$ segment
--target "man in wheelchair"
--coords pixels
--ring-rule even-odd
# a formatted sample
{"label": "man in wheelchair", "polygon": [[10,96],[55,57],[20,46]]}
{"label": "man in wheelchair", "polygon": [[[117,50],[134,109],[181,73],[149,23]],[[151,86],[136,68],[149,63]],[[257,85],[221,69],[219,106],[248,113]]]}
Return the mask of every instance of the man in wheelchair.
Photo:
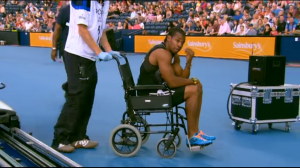
{"label": "man in wheelchair", "polygon": [[[185,34],[183,30],[179,28],[171,28],[163,43],[157,45],[153,47],[145,57],[143,62],[140,68],[140,73],[137,85],[155,85],[162,84],[168,86],[172,90],[173,94],[173,98],[172,103],[174,107],[182,103],[186,102],[186,108],[188,128],[188,132],[189,142],[191,146],[205,146],[211,144],[216,138],[213,136],[209,136],[205,134],[199,130],[199,121],[202,102],[202,86],[200,82],[197,78],[189,78],[190,74],[190,70],[192,66],[192,61],[194,56],[194,52],[190,48],[185,48],[186,58],[187,63],[184,69],[180,66],[180,58],[177,53],[181,50],[185,42]],[[138,91],[138,96],[148,95],[151,93],[156,93],[158,90],[148,90],[146,91]],[[186,143],[188,144],[188,139]]]}

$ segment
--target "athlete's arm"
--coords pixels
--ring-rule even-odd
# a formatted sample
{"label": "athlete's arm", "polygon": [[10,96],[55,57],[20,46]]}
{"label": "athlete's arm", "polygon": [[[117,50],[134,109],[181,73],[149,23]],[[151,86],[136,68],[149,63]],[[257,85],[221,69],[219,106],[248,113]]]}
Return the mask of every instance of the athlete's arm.
{"label": "athlete's arm", "polygon": [[174,72],[172,65],[171,66],[172,58],[171,53],[163,49],[157,49],[150,55],[153,55],[157,60],[160,71],[162,75],[162,76],[167,83],[170,88],[175,88],[193,84],[194,83],[192,79],[188,79],[181,77],[176,76],[176,75]]}
{"label": "athlete's arm", "polygon": [[108,41],[106,33],[107,30],[104,30],[102,34],[101,40],[100,41],[100,45],[104,48],[105,52],[109,52],[112,51],[111,47]]}
{"label": "athlete's arm", "polygon": [[174,59],[173,68],[176,75],[177,76],[182,77],[188,79],[190,76],[190,70],[191,62],[187,62],[187,64],[184,70],[183,69],[181,66],[180,62],[180,58],[179,55],[175,55]]}
{"label": "athlete's arm", "polygon": [[[99,55],[101,52],[101,50],[96,42],[95,42],[87,28],[89,24],[89,20],[90,16],[92,11],[90,11],[91,7],[91,1],[85,0],[78,1],[74,0],[72,0],[72,2],[71,3],[75,10],[74,12],[75,16],[75,18],[74,18],[78,26],[78,32],[81,37],[86,44],[91,48],[96,55]],[[69,29],[72,29],[70,26]]]}

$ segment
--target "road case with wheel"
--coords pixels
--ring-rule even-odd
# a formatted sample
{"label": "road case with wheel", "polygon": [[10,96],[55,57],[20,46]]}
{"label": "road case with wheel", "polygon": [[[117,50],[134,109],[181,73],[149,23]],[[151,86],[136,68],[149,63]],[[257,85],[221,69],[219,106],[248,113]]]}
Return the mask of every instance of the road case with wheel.
{"label": "road case with wheel", "polygon": [[290,123],[295,122],[300,120],[299,98],[300,94],[300,85],[294,85],[286,84],[282,86],[256,86],[246,83],[242,84],[231,84],[230,89],[231,91],[228,100],[228,111],[230,118],[234,121],[234,125],[235,129],[239,130],[242,123],[247,123],[252,124],[252,132],[255,134],[258,130],[259,124],[268,124],[271,129],[273,123],[286,123],[286,131],[290,131]]}

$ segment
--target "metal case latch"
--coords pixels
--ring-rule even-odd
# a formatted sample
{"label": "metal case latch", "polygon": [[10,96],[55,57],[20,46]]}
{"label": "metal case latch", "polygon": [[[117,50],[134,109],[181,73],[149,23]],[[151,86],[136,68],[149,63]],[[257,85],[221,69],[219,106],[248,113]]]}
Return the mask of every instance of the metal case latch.
{"label": "metal case latch", "polygon": [[292,103],[293,101],[293,89],[289,88],[287,88],[285,92],[285,103]]}
{"label": "metal case latch", "polygon": [[242,103],[241,104],[242,101],[240,96],[232,96],[231,99],[232,104],[235,105],[241,105]]}
{"label": "metal case latch", "polygon": [[242,106],[246,107],[250,107],[251,109],[252,105],[252,99],[247,97],[242,97]]}
{"label": "metal case latch", "polygon": [[272,94],[272,89],[266,89],[264,90],[263,103],[266,104],[271,104],[272,103],[272,99],[271,92]]}
{"label": "metal case latch", "polygon": [[256,86],[254,86],[250,89],[251,93],[251,97],[254,97],[252,98],[257,97],[258,97],[259,94],[258,89]]}

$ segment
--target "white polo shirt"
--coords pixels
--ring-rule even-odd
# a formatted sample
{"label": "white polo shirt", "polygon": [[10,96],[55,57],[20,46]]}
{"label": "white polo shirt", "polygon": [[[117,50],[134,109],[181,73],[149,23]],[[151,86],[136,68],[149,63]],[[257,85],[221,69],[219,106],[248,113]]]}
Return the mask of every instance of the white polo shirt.
{"label": "white polo shirt", "polygon": [[97,44],[99,44],[102,33],[105,28],[105,25],[108,13],[109,7],[109,1],[104,1],[103,5],[97,1],[83,0],[77,1],[79,0],[70,0],[70,11],[69,32],[68,37],[66,42],[65,51],[91,60],[95,61],[95,57],[97,56],[93,51],[84,41],[79,34],[78,29],[78,24],[82,24],[86,25],[92,37]]}

